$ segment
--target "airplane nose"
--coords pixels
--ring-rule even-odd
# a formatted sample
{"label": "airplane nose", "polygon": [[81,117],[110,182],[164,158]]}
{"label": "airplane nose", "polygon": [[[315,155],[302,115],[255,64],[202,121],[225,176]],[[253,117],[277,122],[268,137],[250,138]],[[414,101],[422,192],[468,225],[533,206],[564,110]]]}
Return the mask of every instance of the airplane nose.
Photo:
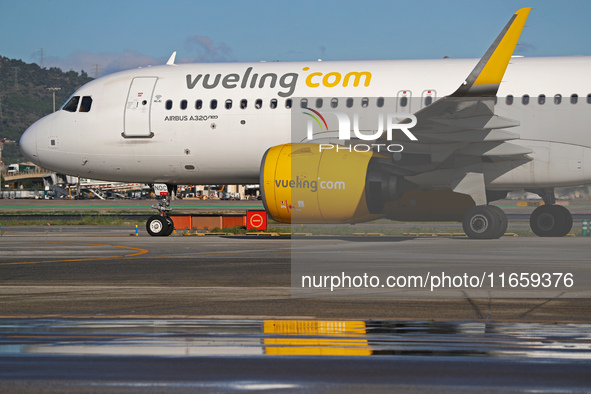
{"label": "airplane nose", "polygon": [[21,137],[19,144],[20,149],[24,156],[32,162],[40,166],[41,166],[40,161],[38,156],[37,145],[37,136],[38,122],[29,127],[23,134]]}

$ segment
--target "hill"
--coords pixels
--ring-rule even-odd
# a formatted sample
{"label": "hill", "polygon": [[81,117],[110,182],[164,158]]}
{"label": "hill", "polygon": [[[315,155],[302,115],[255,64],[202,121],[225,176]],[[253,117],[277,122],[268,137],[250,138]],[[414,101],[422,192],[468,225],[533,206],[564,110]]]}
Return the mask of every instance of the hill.
{"label": "hill", "polygon": [[2,160],[6,165],[24,160],[18,148],[18,142],[22,134],[32,123],[53,111],[52,92],[46,89],[56,87],[61,89],[56,94],[56,110],[60,107],[76,90],[86,83],[92,80],[83,70],[80,74],[74,71],[63,72],[60,68],[42,68],[35,64],[28,64],[20,60],[9,59],[0,55],[0,140],[8,139],[17,143],[5,143],[2,155]]}

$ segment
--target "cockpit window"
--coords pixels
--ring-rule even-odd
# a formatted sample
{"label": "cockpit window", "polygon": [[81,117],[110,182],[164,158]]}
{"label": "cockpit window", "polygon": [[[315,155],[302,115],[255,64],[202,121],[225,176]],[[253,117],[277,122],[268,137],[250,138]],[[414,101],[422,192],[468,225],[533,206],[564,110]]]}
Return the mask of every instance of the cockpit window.
{"label": "cockpit window", "polygon": [[89,112],[91,108],[92,104],[92,98],[89,96],[84,96],[82,99],[80,107],[79,112]]}
{"label": "cockpit window", "polygon": [[80,96],[73,96],[63,107],[62,109],[69,112],[76,112],[77,108],[78,108],[78,104],[80,100]]}

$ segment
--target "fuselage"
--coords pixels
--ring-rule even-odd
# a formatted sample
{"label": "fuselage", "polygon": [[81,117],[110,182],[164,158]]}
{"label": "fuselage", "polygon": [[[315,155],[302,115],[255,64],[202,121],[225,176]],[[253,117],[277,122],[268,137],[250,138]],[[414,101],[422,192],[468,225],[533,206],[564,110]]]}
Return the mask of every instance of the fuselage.
{"label": "fuselage", "polygon": [[[316,97],[367,99],[374,106],[378,97],[410,99],[405,107],[395,108],[397,112],[413,113],[432,102],[454,92],[474,67],[478,59],[442,59],[429,60],[275,63],[238,63],[171,65],[149,67],[117,73],[97,79],[80,88],[73,96],[79,98],[77,106],[66,105],[59,111],[40,120],[27,130],[21,140],[22,150],[30,159],[43,167],[65,174],[112,181],[179,184],[237,184],[258,183],[261,159],[268,147],[291,142],[290,125],[291,111],[300,106],[299,98],[309,98],[312,108]],[[485,175],[488,188],[505,190],[591,183],[591,134],[588,129],[591,122],[591,57],[515,58],[511,60],[498,93],[494,113],[520,122],[509,131],[520,135],[513,143],[531,148],[530,161],[515,164],[491,165]],[[414,182],[427,186],[441,187],[436,183],[443,178],[435,172],[417,177]],[[337,105],[346,106],[342,99]]]}

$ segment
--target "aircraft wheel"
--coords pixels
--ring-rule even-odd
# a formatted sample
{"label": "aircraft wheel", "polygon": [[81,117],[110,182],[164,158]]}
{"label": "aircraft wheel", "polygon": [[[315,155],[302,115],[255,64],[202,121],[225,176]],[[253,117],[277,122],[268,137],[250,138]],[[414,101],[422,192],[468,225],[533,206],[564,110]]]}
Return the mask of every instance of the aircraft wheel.
{"label": "aircraft wheel", "polygon": [[173,220],[169,217],[166,217],[167,225],[168,223],[168,228],[164,235],[164,236],[168,236],[171,235],[174,230],[174,224]]}
{"label": "aircraft wheel", "polygon": [[473,207],[467,211],[462,222],[464,231],[469,238],[476,239],[498,239],[502,234],[503,226],[499,212],[490,206],[483,206],[485,205]]}
{"label": "aircraft wheel", "polygon": [[530,226],[532,230],[537,236],[544,237],[562,237],[568,234],[572,228],[573,221],[571,213],[565,207],[558,205],[543,205],[534,210],[530,218]]}
{"label": "aircraft wheel", "polygon": [[149,218],[146,224],[146,229],[150,236],[161,236],[170,235],[166,233],[169,229],[169,225],[166,217],[158,215],[154,215]]}
{"label": "aircraft wheel", "polygon": [[500,208],[496,206],[490,205],[488,207],[497,213],[498,216],[500,221],[499,233],[498,237],[494,237],[495,239],[501,237],[506,233],[508,226],[508,220],[506,215],[504,211]]}

